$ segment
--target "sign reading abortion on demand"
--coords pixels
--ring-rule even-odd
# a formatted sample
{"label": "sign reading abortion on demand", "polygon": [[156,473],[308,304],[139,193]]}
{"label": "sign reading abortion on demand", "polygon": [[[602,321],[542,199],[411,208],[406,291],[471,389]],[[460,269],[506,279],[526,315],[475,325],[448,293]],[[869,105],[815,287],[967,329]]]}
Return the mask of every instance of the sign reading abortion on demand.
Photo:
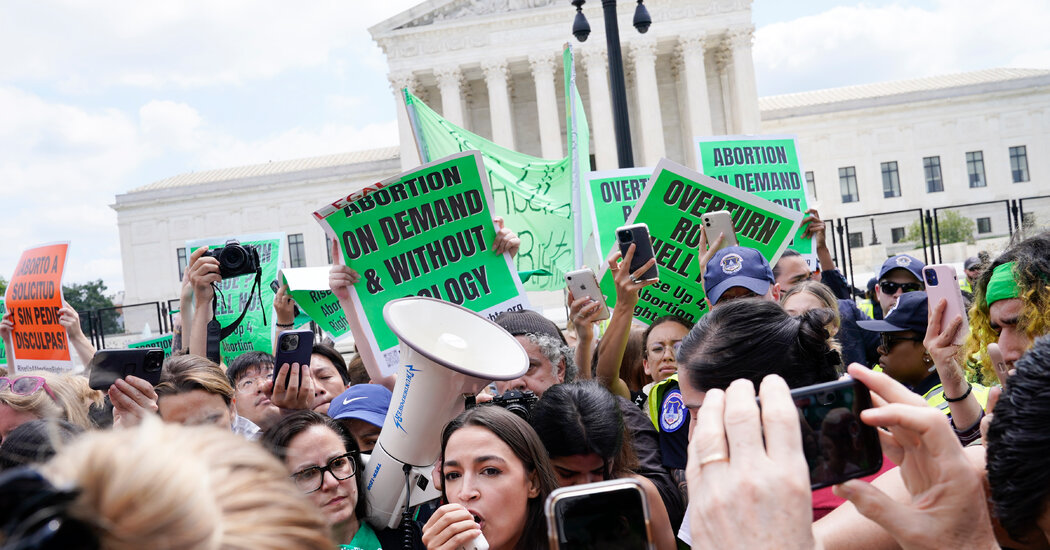
{"label": "sign reading abortion on demand", "polygon": [[447,157],[364,188],[323,206],[313,214],[331,238],[339,242],[345,263],[361,275],[361,281],[351,287],[352,308],[346,313],[354,338],[363,354],[368,353],[385,373],[392,373],[399,365],[398,339],[383,321],[382,308],[389,300],[411,296],[424,296],[452,302],[491,318],[505,311],[524,308],[528,303],[509,254],[495,254],[492,249],[496,231],[491,208],[491,190],[478,152],[470,151]]}
{"label": "sign reading abortion on demand", "polygon": [[[282,244],[285,239],[285,233],[267,233],[232,237],[245,247],[252,246],[258,253],[262,270],[261,287],[252,292],[256,282],[256,273],[221,280],[217,285],[218,290],[215,297],[217,308],[217,319],[224,329],[236,320],[247,307],[247,312],[242,321],[232,333],[220,342],[220,354],[223,362],[227,364],[241,354],[252,350],[273,353],[274,316],[273,305],[275,293],[270,283],[276,279],[278,270],[282,263]],[[190,252],[203,246],[213,249],[224,247],[229,239],[224,237],[195,240],[186,243]]]}
{"label": "sign reading abortion on demand", "polygon": [[14,330],[12,335],[13,357],[8,360],[13,363],[15,373],[35,370],[41,370],[60,373],[70,371],[75,367],[71,358],[66,330],[59,322],[59,311],[63,301],[61,284],[64,265],[69,245],[63,242],[44,245],[26,250],[22,254],[7,288],[5,303],[14,316]]}
{"label": "sign reading abortion on demand", "polygon": [[350,332],[349,323],[336,297],[329,287],[329,279],[330,267],[287,268],[280,271],[280,276],[288,287],[288,291],[293,300],[307,317],[306,321],[313,320],[326,332],[331,333],[336,340]]}
{"label": "sign reading abortion on demand", "polygon": [[[803,213],[807,210],[807,186],[800,164],[795,136],[716,136],[697,139],[699,168],[702,173],[742,190],[771,201],[781,206]],[[818,268],[814,242],[802,236],[806,228],[801,226],[788,247],[801,253],[812,271]]]}
{"label": "sign reading abortion on demand", "polygon": [[[645,223],[649,228],[659,272],[659,282],[642,289],[634,317],[648,324],[664,315],[674,314],[694,323],[707,311],[699,262],[700,231],[703,226],[701,216],[707,212],[725,210],[730,212],[740,245],[756,249],[772,264],[778,259],[801,221],[802,214],[662,158],[628,219],[627,224]],[[600,278],[602,290],[612,306],[616,295],[612,276],[606,265]]]}
{"label": "sign reading abortion on demand", "polygon": [[615,229],[625,224],[647,184],[652,173],[652,168],[628,168],[616,170],[589,172],[586,178],[588,188],[586,192],[592,214],[592,231],[598,242],[598,249],[601,255],[600,260],[604,260],[616,245],[615,238]]}

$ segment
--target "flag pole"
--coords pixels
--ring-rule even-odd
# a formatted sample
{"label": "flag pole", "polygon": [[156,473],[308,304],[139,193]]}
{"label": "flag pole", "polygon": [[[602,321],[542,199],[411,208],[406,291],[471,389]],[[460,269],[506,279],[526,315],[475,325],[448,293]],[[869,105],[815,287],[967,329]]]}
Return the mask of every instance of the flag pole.
{"label": "flag pole", "polygon": [[584,246],[583,241],[583,218],[581,210],[581,193],[580,184],[582,168],[580,164],[576,96],[578,92],[576,86],[576,75],[573,50],[571,44],[566,44],[568,52],[568,65],[566,69],[569,75],[570,90],[567,94],[567,100],[570,105],[570,115],[571,125],[569,150],[572,173],[571,178],[572,206],[574,237],[574,265],[577,270],[583,267]]}
{"label": "flag pole", "polygon": [[428,151],[422,138],[422,132],[419,124],[418,115],[414,106],[408,100],[409,91],[407,87],[401,89],[401,99],[408,115],[413,135],[417,148],[418,153],[420,158],[421,164],[426,164],[430,162]]}

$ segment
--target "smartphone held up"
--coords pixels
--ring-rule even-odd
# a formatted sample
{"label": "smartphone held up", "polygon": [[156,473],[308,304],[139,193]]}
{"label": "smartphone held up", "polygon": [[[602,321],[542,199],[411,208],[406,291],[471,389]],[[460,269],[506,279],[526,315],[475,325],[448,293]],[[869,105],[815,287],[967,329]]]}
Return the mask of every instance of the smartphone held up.
{"label": "smartphone held up", "polygon": [[[622,256],[626,256],[631,244],[635,245],[634,253],[629,266],[630,272],[634,273],[643,267],[649,260],[654,258],[655,254],[647,225],[642,223],[619,227],[616,231],[617,242]],[[641,275],[640,280],[646,281],[658,279],[658,266],[654,264]]]}
{"label": "smartphone held up", "polygon": [[962,319],[962,325],[956,333],[953,344],[960,345],[964,343],[969,331],[966,307],[958,281],[956,270],[953,266],[944,264],[926,266],[923,270],[923,274],[928,300],[930,314],[943,298],[946,303],[940,322],[942,332],[959,315]]}
{"label": "smartphone held up", "polygon": [[601,291],[596,277],[593,271],[589,267],[567,273],[565,277],[567,287],[572,294],[573,298],[577,299],[586,297],[598,304],[601,312],[596,318],[596,320],[602,320],[609,319],[610,313],[604,296]]}
{"label": "smartphone held up", "polygon": [[648,550],[654,548],[649,505],[640,482],[627,478],[558,488],[548,496],[545,506],[548,529],[548,539],[552,550],[566,549],[581,550]]}

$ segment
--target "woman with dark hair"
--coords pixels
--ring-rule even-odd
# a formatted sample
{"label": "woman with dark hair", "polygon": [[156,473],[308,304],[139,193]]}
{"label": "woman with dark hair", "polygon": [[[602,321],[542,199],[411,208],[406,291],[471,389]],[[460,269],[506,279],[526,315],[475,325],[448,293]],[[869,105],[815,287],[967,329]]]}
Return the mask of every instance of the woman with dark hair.
{"label": "woman with dark hair", "polygon": [[543,507],[548,494],[558,486],[544,447],[533,429],[520,417],[500,407],[484,406],[467,410],[447,424],[442,433],[440,469],[443,486],[443,495],[448,504],[440,506],[423,528],[423,541],[430,550],[456,550],[483,534],[491,550],[542,550],[548,547]]}
{"label": "woman with dark hair", "polygon": [[318,506],[330,527],[332,538],[344,548],[372,550],[381,548],[379,539],[364,519],[368,513],[363,476],[358,474],[364,470],[356,443],[350,434],[336,421],[313,411],[302,410],[288,415],[263,434],[262,443],[283,462],[297,488],[304,493]]}
{"label": "woman with dark hair", "polygon": [[650,480],[633,472],[636,462],[616,398],[602,386],[592,381],[555,385],[548,389],[532,408],[530,422],[546,448],[560,485],[568,486],[613,479],[631,478],[641,483],[647,495],[652,516],[653,534],[659,549],[673,549],[677,546],[666,508],[656,487]]}

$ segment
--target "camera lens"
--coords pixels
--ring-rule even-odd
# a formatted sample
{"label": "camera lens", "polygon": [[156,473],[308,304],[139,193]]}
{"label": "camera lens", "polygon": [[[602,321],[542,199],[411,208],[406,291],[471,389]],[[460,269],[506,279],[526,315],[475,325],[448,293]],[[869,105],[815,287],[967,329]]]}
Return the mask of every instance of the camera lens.
{"label": "camera lens", "polygon": [[294,335],[289,335],[281,339],[281,347],[282,351],[292,351],[298,347],[299,337],[293,334]]}
{"label": "camera lens", "polygon": [[824,405],[828,405],[832,404],[836,401],[836,397],[834,392],[827,392],[820,395],[820,403]]}
{"label": "camera lens", "polygon": [[623,230],[623,231],[618,232],[618,237],[621,242],[632,242],[632,236],[630,231]]}
{"label": "camera lens", "polygon": [[938,284],[938,280],[937,276],[936,271],[930,269],[925,269],[924,273],[927,283],[932,286],[936,286]]}
{"label": "camera lens", "polygon": [[526,421],[529,421],[531,417],[530,412],[528,408],[521,404],[515,403],[505,405],[506,410],[513,413],[521,418]]}
{"label": "camera lens", "polygon": [[239,269],[245,262],[247,257],[246,251],[239,245],[225,246],[219,258],[221,264],[231,271]]}

